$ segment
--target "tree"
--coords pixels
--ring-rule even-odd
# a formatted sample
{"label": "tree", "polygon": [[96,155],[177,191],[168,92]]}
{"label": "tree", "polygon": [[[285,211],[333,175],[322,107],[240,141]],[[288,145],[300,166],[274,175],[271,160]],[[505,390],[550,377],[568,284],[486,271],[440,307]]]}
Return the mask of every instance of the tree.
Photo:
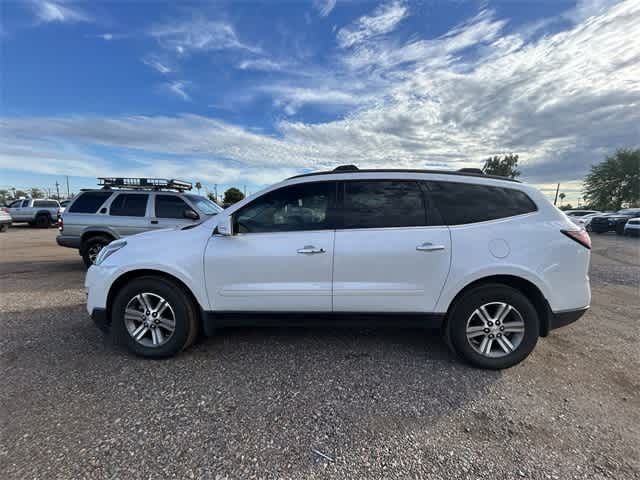
{"label": "tree", "polygon": [[13,195],[14,199],[16,199],[23,198],[28,196],[26,192],[25,191],[13,189],[14,194]]}
{"label": "tree", "polygon": [[640,148],[638,149],[619,149],[612,155],[606,157],[604,161],[591,167],[591,171],[585,178],[583,191],[590,204],[602,210],[617,210],[624,204],[631,206],[640,205]]}
{"label": "tree", "polygon": [[30,194],[31,198],[36,199],[45,197],[44,192],[40,189],[36,187],[32,187],[30,190]]}
{"label": "tree", "polygon": [[561,206],[564,199],[566,196],[562,191],[559,195],[560,201]]}
{"label": "tree", "polygon": [[518,163],[519,155],[509,154],[502,157],[497,156],[491,157],[486,160],[482,169],[485,174],[501,176],[514,179],[522,174],[518,169]]}
{"label": "tree", "polygon": [[10,191],[4,189],[0,189],[0,205],[6,205],[10,200],[11,202],[12,198]]}
{"label": "tree", "polygon": [[244,195],[241,190],[235,187],[231,187],[225,191],[224,195],[224,199],[223,201],[224,205],[230,205],[235,203],[243,199],[244,199]]}
{"label": "tree", "polygon": [[197,190],[199,195],[200,193],[200,189],[201,191],[202,186],[200,182],[196,182],[195,187]]}
{"label": "tree", "polygon": [[209,192],[205,195],[207,195],[207,198],[217,204],[219,204],[219,200],[216,198],[214,193],[213,192]]}

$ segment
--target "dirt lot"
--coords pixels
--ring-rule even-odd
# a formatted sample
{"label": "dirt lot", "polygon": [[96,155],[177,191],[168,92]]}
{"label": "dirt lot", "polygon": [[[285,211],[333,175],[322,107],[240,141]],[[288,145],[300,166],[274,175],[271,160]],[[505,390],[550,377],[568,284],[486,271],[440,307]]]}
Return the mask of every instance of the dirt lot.
{"label": "dirt lot", "polygon": [[437,336],[420,331],[305,329],[227,329],[172,360],[154,361],[139,360],[114,347],[93,325],[84,310],[83,267],[77,252],[55,246],[56,231],[16,227],[0,235],[1,329],[0,341],[1,403],[0,473],[4,479],[44,478],[288,478],[571,479],[640,478],[640,358],[638,354],[640,297],[640,241],[611,235],[595,236],[592,275],[593,307],[582,320],[541,340],[528,361],[505,372],[491,372],[472,369],[453,359]]}

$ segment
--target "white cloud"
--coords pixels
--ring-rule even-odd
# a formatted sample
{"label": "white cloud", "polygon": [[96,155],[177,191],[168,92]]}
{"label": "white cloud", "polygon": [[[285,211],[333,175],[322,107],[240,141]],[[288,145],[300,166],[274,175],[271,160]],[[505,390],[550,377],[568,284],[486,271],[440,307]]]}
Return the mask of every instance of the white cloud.
{"label": "white cloud", "polygon": [[81,9],[63,0],[31,0],[31,5],[34,12],[39,21],[47,23],[52,22],[70,23],[77,22],[89,22],[93,21],[92,17]]}
{"label": "white cloud", "polygon": [[172,22],[154,27],[148,32],[164,47],[180,54],[199,51],[211,51],[231,49],[238,49],[257,53],[261,52],[259,48],[241,42],[231,24],[216,20],[212,20],[202,17],[196,17],[192,19]]}
{"label": "white cloud", "polygon": [[336,0],[314,0],[314,6],[318,12],[321,17],[327,17],[331,13],[334,8],[336,4]]}
{"label": "white cloud", "polygon": [[173,82],[168,82],[164,84],[168,89],[172,93],[176,95],[186,101],[190,101],[192,99],[186,91],[189,82],[183,81],[171,81]]}
{"label": "white cloud", "polygon": [[339,30],[337,35],[337,39],[340,46],[347,48],[378,36],[386,34],[394,30],[398,25],[408,14],[408,9],[404,3],[398,0],[396,0],[388,4],[380,6],[370,15],[366,15],[359,18],[354,24]]}
{"label": "white cloud", "polygon": [[164,62],[154,58],[149,57],[143,59],[142,62],[153,69],[162,74],[173,73],[174,69]]}
{"label": "white cloud", "polygon": [[267,58],[261,58],[259,59],[252,59],[244,60],[240,62],[236,65],[238,69],[245,70],[270,71],[282,71],[287,67],[284,64]]}

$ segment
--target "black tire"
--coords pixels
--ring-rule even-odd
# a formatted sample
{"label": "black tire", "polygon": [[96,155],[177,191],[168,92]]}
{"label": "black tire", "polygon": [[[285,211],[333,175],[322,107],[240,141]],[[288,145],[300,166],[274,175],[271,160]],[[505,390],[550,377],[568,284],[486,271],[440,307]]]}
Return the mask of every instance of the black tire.
{"label": "black tire", "polygon": [[48,228],[51,224],[51,218],[49,215],[45,214],[38,214],[35,219],[35,226],[38,228]]}
{"label": "black tire", "polygon": [[[512,367],[526,358],[534,348],[538,340],[540,329],[540,322],[535,308],[529,299],[520,291],[503,284],[484,284],[469,290],[456,300],[448,314],[445,333],[454,352],[468,363],[474,366],[487,369],[502,369]],[[467,321],[476,309],[490,302],[503,302],[514,307],[520,314],[524,323],[524,334],[518,346],[512,352],[501,357],[491,358],[477,352],[471,345],[466,333]]]}
{"label": "black tire", "polygon": [[82,257],[86,267],[89,268],[93,264],[93,260],[99,251],[113,240],[112,238],[105,235],[96,235],[91,237],[90,237],[84,241],[80,250]]}
{"label": "black tire", "polygon": [[[173,356],[190,346],[194,341],[198,332],[199,318],[196,306],[190,296],[181,286],[161,277],[149,276],[135,279],[125,285],[117,294],[111,308],[111,326],[115,339],[119,344],[124,345],[134,354],[147,358],[165,358]],[[173,333],[165,343],[155,347],[144,346],[133,338],[127,329],[124,319],[124,312],[129,302],[137,295],[145,292],[156,294],[167,300],[175,313],[175,329]]]}
{"label": "black tire", "polygon": [[616,230],[615,230],[617,235],[624,235],[624,231],[625,223],[621,222],[616,225]]}
{"label": "black tire", "polygon": [[8,231],[9,227],[9,224],[1,224],[0,227],[0,232],[4,232]]}

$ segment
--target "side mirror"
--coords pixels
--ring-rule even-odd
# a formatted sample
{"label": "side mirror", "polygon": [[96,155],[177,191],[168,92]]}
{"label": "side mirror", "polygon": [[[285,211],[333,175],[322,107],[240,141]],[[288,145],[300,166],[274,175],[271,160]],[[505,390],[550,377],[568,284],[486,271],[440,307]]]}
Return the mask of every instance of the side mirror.
{"label": "side mirror", "polygon": [[229,236],[233,235],[233,227],[232,216],[228,215],[219,214],[220,218],[217,225],[215,233],[225,236]]}
{"label": "side mirror", "polygon": [[198,213],[192,209],[188,208],[184,210],[183,214],[184,218],[190,219],[193,220],[198,220],[200,217]]}

